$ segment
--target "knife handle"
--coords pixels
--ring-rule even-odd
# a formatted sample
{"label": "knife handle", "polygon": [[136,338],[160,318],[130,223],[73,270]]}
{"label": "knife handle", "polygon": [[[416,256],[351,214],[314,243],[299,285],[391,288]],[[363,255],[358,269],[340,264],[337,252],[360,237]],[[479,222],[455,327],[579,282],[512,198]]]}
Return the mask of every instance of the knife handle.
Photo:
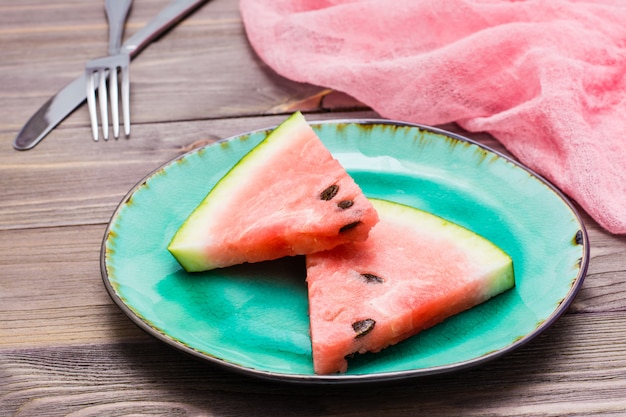
{"label": "knife handle", "polygon": [[176,24],[191,12],[208,0],[174,0],[151,21],[127,40],[122,46],[122,52],[126,52],[132,57],[135,55],[156,38]]}
{"label": "knife handle", "polygon": [[114,55],[119,54],[122,43],[122,37],[124,30],[124,25],[133,0],[105,0],[105,10],[109,26],[109,55]]}

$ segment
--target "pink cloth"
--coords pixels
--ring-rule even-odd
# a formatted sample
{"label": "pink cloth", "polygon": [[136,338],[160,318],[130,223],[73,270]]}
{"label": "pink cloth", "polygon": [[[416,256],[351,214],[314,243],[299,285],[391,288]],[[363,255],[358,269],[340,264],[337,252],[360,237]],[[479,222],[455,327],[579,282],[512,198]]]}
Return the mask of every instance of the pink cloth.
{"label": "pink cloth", "polygon": [[523,163],[546,177],[577,202],[603,227],[613,233],[626,233],[626,5],[624,1],[529,0],[525,1],[463,0],[240,0],[240,9],[250,43],[263,61],[284,77],[345,92],[369,106],[383,117],[431,125],[455,122],[467,130],[489,132]]}

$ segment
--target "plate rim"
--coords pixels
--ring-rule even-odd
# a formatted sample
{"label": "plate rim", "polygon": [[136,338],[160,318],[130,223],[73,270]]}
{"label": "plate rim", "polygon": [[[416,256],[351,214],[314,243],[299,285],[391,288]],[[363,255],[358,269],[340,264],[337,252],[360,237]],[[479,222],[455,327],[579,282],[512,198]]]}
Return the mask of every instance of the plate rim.
{"label": "plate rim", "polygon": [[433,126],[388,119],[366,118],[341,118],[322,120],[308,121],[310,126],[351,124],[362,125],[390,125],[417,129],[444,136],[476,146],[503,159],[529,174],[547,188],[566,205],[579,225],[580,243],[582,254],[579,262],[577,275],[570,285],[569,290],[550,315],[531,331],[504,347],[483,355],[468,360],[424,368],[374,373],[321,375],[282,373],[252,368],[234,363],[213,355],[199,351],[183,343],[168,336],[145,321],[122,300],[110,281],[107,266],[106,246],[111,233],[111,226],[120,211],[143,184],[156,174],[179,161],[206,148],[243,137],[274,130],[278,125],[248,131],[223,138],[186,152],[165,162],[138,181],[124,196],[117,205],[109,219],[101,242],[100,259],[101,278],[110,297],[131,321],[147,334],[175,349],[205,363],[209,363],[240,374],[255,377],[260,379],[298,384],[361,384],[392,381],[463,371],[487,363],[519,349],[534,339],[554,324],[567,310],[584,283],[588,270],[590,255],[590,247],[587,229],[579,212],[567,196],[553,184],[537,172],[505,154],[477,141],[457,133]]}

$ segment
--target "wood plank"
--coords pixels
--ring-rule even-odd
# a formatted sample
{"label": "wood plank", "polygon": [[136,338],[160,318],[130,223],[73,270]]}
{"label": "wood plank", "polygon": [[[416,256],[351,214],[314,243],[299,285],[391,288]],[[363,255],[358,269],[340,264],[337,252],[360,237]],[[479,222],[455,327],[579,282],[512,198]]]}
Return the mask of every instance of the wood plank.
{"label": "wood plank", "polygon": [[0,231],[0,265],[2,265],[0,287],[0,337],[2,348],[13,347],[42,346],[107,342],[114,340],[132,340],[146,337],[113,303],[103,285],[99,267],[100,246],[104,233],[105,225],[69,227]]}
{"label": "wood plank", "polygon": [[567,315],[548,332],[517,351],[482,367],[458,373],[392,383],[349,387],[325,386],[310,387],[270,383],[232,373],[197,361],[155,342],[79,345],[51,348],[3,349],[0,354],[0,402],[4,415],[46,416],[69,415],[165,414],[172,415],[339,416],[370,415],[374,409],[377,416],[409,416],[418,415],[457,416],[552,416],[622,415],[626,410],[626,337],[612,330],[626,326],[626,317],[617,313],[587,315]]}

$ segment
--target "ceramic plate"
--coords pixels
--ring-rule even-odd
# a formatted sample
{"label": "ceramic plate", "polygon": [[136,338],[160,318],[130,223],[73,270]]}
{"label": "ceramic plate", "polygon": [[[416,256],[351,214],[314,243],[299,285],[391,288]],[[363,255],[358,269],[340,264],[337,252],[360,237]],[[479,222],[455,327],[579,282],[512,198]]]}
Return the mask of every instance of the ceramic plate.
{"label": "ceramic plate", "polygon": [[265,137],[269,130],[251,132],[192,151],[158,169],[135,186],[118,206],[106,231],[102,247],[101,262],[104,283],[113,300],[140,327],[162,341],[198,358],[258,377],[305,383],[349,383],[398,379],[460,370],[494,359],[521,346],[550,326],[567,308],[583,282],[590,254],[586,230],[574,208],[556,189],[534,173],[502,155],[460,136],[428,127],[377,120],[347,120],[312,123],[319,136],[368,196],[391,200],[426,210],[470,229],[497,244],[513,258],[516,280],[516,288],[377,354],[360,355],[352,359],[345,375],[318,376],[313,373],[307,311],[308,305],[303,259],[299,257],[187,275],[165,248],[175,232],[215,183],[244,155]]}

